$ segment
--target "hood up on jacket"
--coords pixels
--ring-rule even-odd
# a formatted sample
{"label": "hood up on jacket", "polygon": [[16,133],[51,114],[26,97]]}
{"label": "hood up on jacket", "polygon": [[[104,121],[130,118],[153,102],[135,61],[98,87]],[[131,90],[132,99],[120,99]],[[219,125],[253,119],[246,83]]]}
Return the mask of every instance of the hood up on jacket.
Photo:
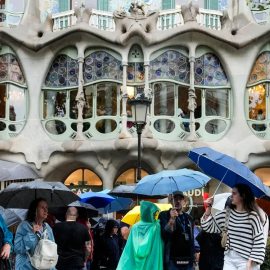
{"label": "hood up on jacket", "polygon": [[137,224],[133,225],[125,248],[120,260],[117,270],[128,270],[132,269],[137,270],[147,270],[152,269],[159,270],[163,270],[163,243],[161,237],[161,231],[159,221],[154,218],[153,214],[160,210],[156,205],[150,202],[146,201],[141,201],[141,219]]}

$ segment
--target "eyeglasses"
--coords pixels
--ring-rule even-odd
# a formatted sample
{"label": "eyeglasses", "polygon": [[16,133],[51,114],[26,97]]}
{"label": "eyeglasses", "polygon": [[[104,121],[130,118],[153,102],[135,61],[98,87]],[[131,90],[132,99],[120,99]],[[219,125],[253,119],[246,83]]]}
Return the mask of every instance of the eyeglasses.
{"label": "eyeglasses", "polygon": [[174,197],[174,199],[175,201],[180,200],[181,201],[185,199],[182,197]]}

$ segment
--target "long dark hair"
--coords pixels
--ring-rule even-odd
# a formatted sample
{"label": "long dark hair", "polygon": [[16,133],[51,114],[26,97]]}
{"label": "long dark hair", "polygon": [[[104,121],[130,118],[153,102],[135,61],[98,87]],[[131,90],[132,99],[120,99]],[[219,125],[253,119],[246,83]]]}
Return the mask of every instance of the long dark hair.
{"label": "long dark hair", "polygon": [[[243,199],[243,206],[246,212],[251,213],[252,211],[256,212],[261,221],[262,221],[262,218],[260,214],[258,206],[255,200],[255,197],[251,189],[248,185],[244,184],[240,183],[242,184],[237,184],[233,187],[237,189],[240,195]],[[235,209],[237,205],[233,205],[232,202],[229,207],[232,209]]]}
{"label": "long dark hair", "polygon": [[42,198],[38,198],[34,200],[33,200],[30,205],[28,210],[26,220],[30,222],[36,221],[36,211],[38,206],[41,201],[43,201],[47,203],[46,200],[47,199]]}

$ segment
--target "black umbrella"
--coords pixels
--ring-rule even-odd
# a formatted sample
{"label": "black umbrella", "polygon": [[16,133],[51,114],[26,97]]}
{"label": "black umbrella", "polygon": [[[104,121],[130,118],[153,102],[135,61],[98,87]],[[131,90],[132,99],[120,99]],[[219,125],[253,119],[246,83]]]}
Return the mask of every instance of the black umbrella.
{"label": "black umbrella", "polygon": [[77,208],[78,210],[79,218],[88,219],[88,218],[97,217],[98,215],[98,211],[95,207],[90,204],[83,203],[79,201],[77,201],[72,203],[67,206],[63,207],[53,207],[49,208],[49,214],[50,214],[56,217],[56,219],[60,221],[64,221],[65,220],[65,216],[68,208],[72,206]]}
{"label": "black umbrella", "polygon": [[49,207],[61,207],[69,205],[71,203],[80,199],[79,197],[63,184],[59,182],[51,182],[37,181],[19,183],[14,183],[10,184],[7,188],[0,192],[0,205],[6,208],[13,208],[28,209],[32,201],[37,198],[44,198],[47,202]]}
{"label": "black umbrella", "polygon": [[27,179],[32,179],[43,178],[43,176],[36,170],[27,165],[1,160],[0,161],[0,181],[16,180]]}
{"label": "black umbrella", "polygon": [[129,198],[142,199],[163,199],[167,197],[167,195],[158,195],[150,196],[139,194],[133,193],[137,185],[138,184],[128,184],[126,185],[120,185],[116,187],[108,193],[108,194],[113,196]]}

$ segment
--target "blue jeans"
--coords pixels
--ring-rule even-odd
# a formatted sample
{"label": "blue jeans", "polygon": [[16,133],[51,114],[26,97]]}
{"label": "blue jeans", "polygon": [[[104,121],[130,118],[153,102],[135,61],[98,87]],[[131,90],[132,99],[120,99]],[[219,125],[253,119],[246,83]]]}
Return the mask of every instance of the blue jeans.
{"label": "blue jeans", "polygon": [[84,270],[90,270],[90,266],[91,262],[89,259],[86,264],[86,266]]}
{"label": "blue jeans", "polygon": [[192,263],[190,266],[190,264],[188,265],[177,265],[172,261],[168,261],[170,262],[166,263],[166,269],[169,270],[194,270]]}

